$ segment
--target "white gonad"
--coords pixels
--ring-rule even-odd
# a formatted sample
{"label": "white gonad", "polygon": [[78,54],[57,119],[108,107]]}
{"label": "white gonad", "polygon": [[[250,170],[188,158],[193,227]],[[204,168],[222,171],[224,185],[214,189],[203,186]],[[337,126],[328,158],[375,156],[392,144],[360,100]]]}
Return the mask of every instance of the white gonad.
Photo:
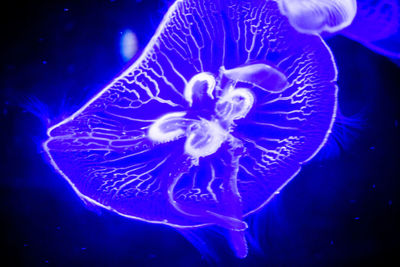
{"label": "white gonad", "polygon": [[235,120],[241,119],[245,117],[252,107],[254,103],[254,97],[252,93],[248,90],[244,88],[235,89],[231,86],[228,91],[224,94],[216,104],[216,112],[219,117],[226,120],[231,124]]}
{"label": "white gonad", "polygon": [[193,125],[190,130],[184,147],[185,151],[188,155],[192,156],[196,165],[198,164],[198,159],[201,157],[205,157],[213,154],[219,149],[222,144],[227,138],[228,134],[220,125],[218,121],[210,121],[202,119],[197,123]]}
{"label": "white gonad", "polygon": [[351,24],[357,12],[357,5],[356,0],[277,0],[281,13],[287,17],[291,25],[299,32],[311,34],[318,34],[324,31],[331,32],[331,33],[339,31]]}
{"label": "white gonad", "polygon": [[155,142],[162,143],[168,142],[172,141],[181,137],[185,134],[184,125],[189,121],[184,119],[186,112],[172,112],[174,113],[169,113],[161,117],[154,122],[149,129],[148,133],[148,137]]}
{"label": "white gonad", "polygon": [[192,106],[194,97],[201,98],[201,94],[204,93],[202,89],[202,86],[206,86],[206,90],[205,91],[210,98],[213,99],[213,95],[212,94],[216,84],[215,79],[210,73],[200,73],[191,78],[191,79],[187,85],[184,92],[184,97],[186,101],[188,101],[189,106]]}

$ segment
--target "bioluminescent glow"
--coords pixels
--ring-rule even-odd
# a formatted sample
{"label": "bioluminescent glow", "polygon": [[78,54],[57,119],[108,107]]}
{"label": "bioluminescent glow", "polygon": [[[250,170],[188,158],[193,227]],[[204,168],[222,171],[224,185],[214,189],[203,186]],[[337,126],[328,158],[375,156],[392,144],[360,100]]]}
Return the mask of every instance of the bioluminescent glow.
{"label": "bioluminescent glow", "polygon": [[138,51],[138,40],[136,34],[130,30],[125,30],[122,34],[120,42],[120,52],[121,56],[124,61],[128,61],[134,57]]}
{"label": "bioluminescent glow", "polygon": [[318,34],[324,31],[331,32],[335,32],[343,29],[351,24],[356,14],[357,8],[357,0],[277,0],[282,14],[287,16],[292,26],[301,33]]}
{"label": "bioluminescent glow", "polygon": [[397,0],[357,0],[358,6],[357,15],[352,24],[342,32],[342,34],[361,43],[367,47],[383,55],[391,57],[400,58],[400,2]]}
{"label": "bioluminescent glow", "polygon": [[204,1],[178,0],[170,8],[158,29],[141,56],[118,77],[70,117],[48,129],[48,139],[43,145],[55,169],[67,180],[82,199],[126,217],[181,228],[189,228],[216,225],[228,230],[228,239],[237,257],[247,256],[246,227],[245,217],[261,208],[299,172],[302,164],[310,160],[325,143],[335,118],[337,101],[336,68],[331,52],[320,36],[298,33],[280,12],[277,3],[271,0],[218,0]]}

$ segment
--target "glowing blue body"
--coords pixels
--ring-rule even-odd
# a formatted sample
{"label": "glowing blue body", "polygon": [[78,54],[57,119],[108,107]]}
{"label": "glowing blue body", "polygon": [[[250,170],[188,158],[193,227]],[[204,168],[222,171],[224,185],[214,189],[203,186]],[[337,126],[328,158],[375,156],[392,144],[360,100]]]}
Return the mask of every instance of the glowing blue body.
{"label": "glowing blue body", "polygon": [[81,198],[127,217],[176,227],[189,228],[215,224],[229,230],[229,240],[238,257],[245,257],[248,251],[244,234],[247,227],[244,218],[262,207],[298,173],[303,163],[311,159],[325,143],[335,118],[337,95],[335,63],[329,50],[320,37],[298,33],[280,13],[276,2],[263,0],[182,0],[175,3],[169,10],[154,36],[139,59],[73,115],[48,130],[49,139],[43,144],[53,166],[71,185]]}

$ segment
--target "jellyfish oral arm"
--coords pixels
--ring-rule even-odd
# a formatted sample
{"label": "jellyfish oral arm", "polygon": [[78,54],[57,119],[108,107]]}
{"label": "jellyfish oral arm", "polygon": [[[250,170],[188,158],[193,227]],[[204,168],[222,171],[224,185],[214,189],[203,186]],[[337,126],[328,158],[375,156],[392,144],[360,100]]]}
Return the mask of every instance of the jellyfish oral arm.
{"label": "jellyfish oral arm", "polygon": [[223,68],[221,70],[222,74],[226,77],[232,80],[247,83],[251,85],[259,88],[268,92],[276,93],[284,91],[288,85],[287,78],[283,73],[269,65],[260,63],[258,63],[227,70]]}
{"label": "jellyfish oral arm", "polygon": [[[219,207],[217,211],[199,208],[195,209],[177,202],[174,197],[175,186],[180,182],[181,176],[174,177],[168,189],[169,202],[180,213],[197,218],[197,220],[219,225],[229,230],[231,243],[238,257],[245,257],[247,253],[247,245],[244,235],[247,225],[243,220],[241,197],[237,187],[237,183],[239,167],[239,161],[244,149],[241,141],[231,135],[234,130],[235,121],[245,118],[251,110],[255,102],[255,97],[249,88],[237,88],[233,85],[239,81],[252,86],[259,86],[258,81],[251,76],[258,76],[262,71],[265,77],[262,87],[269,86],[280,90],[286,86],[286,80],[282,83],[283,75],[267,65],[258,65],[229,70],[223,74],[234,82],[228,82],[225,88],[219,88],[220,80],[216,82],[213,76],[206,73],[197,74],[190,80],[185,89],[185,97],[191,108],[194,98],[198,102],[197,105],[202,105],[201,100],[205,98],[196,96],[207,96],[214,101],[214,115],[208,120],[203,118],[197,111],[177,112],[164,115],[154,122],[150,127],[148,133],[149,139],[156,141],[166,141],[181,137],[186,138],[184,149],[185,154],[191,158],[191,164],[197,167],[201,158],[205,158],[216,153],[224,143],[229,147],[227,157],[229,161],[226,167],[222,184],[220,188],[221,192],[215,199],[216,203]],[[214,87],[221,93],[218,97],[213,97]],[[189,114],[195,113],[197,118],[188,118]],[[190,122],[186,125],[183,121]],[[269,78],[269,83],[265,83]]]}
{"label": "jellyfish oral arm", "polygon": [[[191,78],[185,88],[184,95],[189,107],[188,111],[168,113],[162,116],[149,127],[148,134],[149,139],[156,142],[169,142],[179,138],[186,138],[184,145],[184,152],[192,160],[190,165],[199,166],[201,158],[206,158],[216,153],[224,143],[228,148],[226,156],[228,161],[225,169],[223,181],[220,187],[221,192],[215,199],[218,209],[213,211],[206,208],[193,208],[176,201],[174,194],[177,184],[182,180],[181,175],[173,177],[168,188],[168,198],[171,205],[179,212],[187,216],[191,216],[202,222],[216,224],[228,230],[232,245],[238,257],[245,257],[247,253],[247,245],[244,235],[247,225],[243,220],[241,198],[237,185],[240,158],[244,150],[243,143],[231,134],[234,130],[235,122],[245,118],[254,106],[255,97],[250,88],[257,87],[262,90],[276,93],[281,92],[287,87],[287,78],[280,72],[267,64],[253,64],[228,70],[220,68],[221,73],[216,80],[213,75],[206,73],[200,73]],[[203,118],[201,112],[205,99],[212,100],[214,114],[208,119]],[[222,78],[229,79],[224,88],[220,87]],[[235,87],[239,82],[249,87]],[[215,90],[220,95],[214,96]],[[192,105],[196,102],[196,107]]]}

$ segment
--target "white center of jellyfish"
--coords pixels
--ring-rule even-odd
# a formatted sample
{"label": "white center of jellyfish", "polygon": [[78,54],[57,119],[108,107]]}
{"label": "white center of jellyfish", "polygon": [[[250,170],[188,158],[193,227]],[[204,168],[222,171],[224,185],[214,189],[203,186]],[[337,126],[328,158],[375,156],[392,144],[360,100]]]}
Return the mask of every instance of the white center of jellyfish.
{"label": "white center of jellyfish", "polygon": [[[216,81],[215,77],[211,73],[203,72],[193,76],[187,84],[184,91],[184,97],[187,102],[189,107],[187,112],[175,112],[169,113],[157,119],[150,127],[148,131],[148,136],[150,140],[159,143],[163,143],[186,137],[184,148],[185,153],[189,155],[197,162],[199,158],[208,156],[213,154],[220,148],[223,143],[231,137],[230,133],[234,125],[234,121],[245,118],[252,108],[255,101],[254,96],[250,89],[235,86],[239,82],[249,86],[249,88],[256,87],[268,92],[279,92],[285,89],[287,85],[286,77],[279,71],[265,64],[255,64],[228,70],[221,68],[220,79],[224,79],[228,80],[223,90],[220,86],[221,80]],[[215,92],[219,92],[217,97]]]}

